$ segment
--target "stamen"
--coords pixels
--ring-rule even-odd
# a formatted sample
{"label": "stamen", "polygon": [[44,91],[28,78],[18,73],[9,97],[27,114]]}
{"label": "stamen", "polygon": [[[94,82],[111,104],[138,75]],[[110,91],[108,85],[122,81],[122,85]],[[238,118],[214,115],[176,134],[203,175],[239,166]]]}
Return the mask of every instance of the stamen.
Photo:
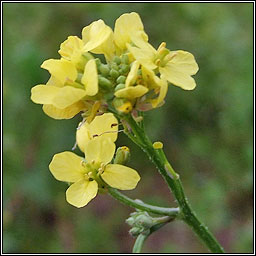
{"label": "stamen", "polygon": [[157,50],[158,51],[159,51],[163,48],[166,48],[166,42],[162,42],[159,46]]}
{"label": "stamen", "polygon": [[72,151],[74,151],[75,150],[77,146],[77,142],[76,141],[73,147],[72,146]]}

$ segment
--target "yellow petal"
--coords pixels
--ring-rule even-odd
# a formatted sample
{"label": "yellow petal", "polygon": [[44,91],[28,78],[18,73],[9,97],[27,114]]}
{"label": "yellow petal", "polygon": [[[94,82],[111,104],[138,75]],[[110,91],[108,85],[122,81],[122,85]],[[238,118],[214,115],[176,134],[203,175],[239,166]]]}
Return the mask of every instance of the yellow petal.
{"label": "yellow petal", "polygon": [[104,172],[101,176],[104,181],[109,185],[112,187],[122,190],[130,190],[135,188],[140,179],[140,177],[138,173],[133,169],[122,165],[116,164],[109,164],[105,167]]}
{"label": "yellow petal", "polygon": [[96,116],[94,120],[91,122],[89,127],[91,136],[98,135],[99,135],[103,138],[109,138],[112,140],[111,141],[115,142],[117,138],[118,124],[118,122],[114,115],[111,113],[104,113],[104,114],[100,116]]}
{"label": "yellow petal", "polygon": [[167,93],[168,89],[168,84],[166,80],[162,78],[163,79],[161,79],[156,76],[155,77],[156,83],[159,85],[160,89],[160,91],[158,97],[151,102],[153,107],[154,108],[155,108],[162,102],[163,102],[164,99]]}
{"label": "yellow petal", "polygon": [[106,113],[100,116],[96,116],[93,121],[89,124],[86,122],[77,129],[76,136],[77,143],[80,149],[80,150],[84,152],[86,145],[88,141],[98,137],[99,136],[103,138],[110,138],[111,141],[115,142],[117,138],[118,132],[118,122],[117,120],[112,113]]}
{"label": "yellow petal", "polygon": [[64,85],[65,82],[68,81],[75,81],[77,77],[77,71],[74,64],[71,62],[64,59],[50,59],[45,61],[44,61],[41,67],[49,71],[49,73],[55,77]]}
{"label": "yellow petal", "polygon": [[67,202],[74,206],[78,208],[82,207],[88,204],[97,194],[98,189],[98,185],[96,181],[88,181],[84,179],[81,180],[73,184],[67,189],[66,194],[66,198]]}
{"label": "yellow petal", "polygon": [[199,69],[194,57],[191,53],[180,50],[178,51],[171,51],[169,57],[170,57],[170,61],[163,67],[159,67],[160,72],[169,82],[186,90],[192,90],[194,89],[196,85],[195,80],[190,76],[196,74],[198,70]]}
{"label": "yellow petal", "polygon": [[105,24],[103,20],[99,20],[92,23],[88,26],[84,27],[82,31],[82,39],[85,44],[84,49],[84,51],[91,51],[102,45],[111,35],[112,31],[111,28],[106,25]]}
{"label": "yellow petal", "polygon": [[73,117],[81,111],[85,109],[86,107],[82,101],[79,101],[63,109],[56,108],[54,105],[43,105],[43,110],[45,113],[46,114],[52,118],[57,119],[69,119]]}
{"label": "yellow petal", "polygon": [[86,95],[92,96],[98,93],[98,82],[97,69],[96,64],[94,59],[92,59],[88,61],[85,67],[84,73],[81,79],[82,84],[86,85],[85,86]]}
{"label": "yellow petal", "polygon": [[60,88],[58,92],[52,100],[52,104],[56,107],[60,109],[63,109],[75,103],[82,99],[86,94],[85,90],[68,86],[63,86],[65,87]]}
{"label": "yellow petal", "polygon": [[85,169],[82,164],[82,158],[71,152],[66,151],[61,153],[55,154],[49,166],[49,168],[51,172],[56,179],[60,181],[71,182],[75,182],[83,178],[84,177]]}
{"label": "yellow petal", "polygon": [[116,91],[114,95],[117,97],[122,98],[126,98],[130,99],[137,98],[142,96],[146,93],[148,92],[148,88],[145,88],[147,87],[140,85],[136,85],[138,86],[133,86],[127,87],[123,89]]}
{"label": "yellow petal", "polygon": [[157,68],[157,66],[154,62],[155,57],[155,53],[148,49],[149,48],[142,49],[137,47],[129,46],[128,45],[128,49],[136,60],[143,66],[144,66],[149,69],[152,70],[156,68]]}
{"label": "yellow petal", "polygon": [[79,148],[82,152],[85,152],[85,146],[87,145],[88,141],[92,139],[88,128],[89,124],[86,122],[81,125],[80,123],[79,125],[76,132],[76,141]]}
{"label": "yellow petal", "polygon": [[58,87],[63,87],[63,84],[55,77],[51,75],[51,76],[47,82],[46,85],[48,85]]}
{"label": "yellow petal", "polygon": [[110,140],[112,139],[99,136],[97,136],[99,137],[92,140],[89,140],[85,147],[85,152],[86,160],[89,162],[95,161],[95,162],[107,164],[108,163],[111,161],[114,155],[115,151],[115,143]]}
{"label": "yellow petal", "polygon": [[56,95],[57,95],[60,89],[59,87],[43,85],[36,85],[38,86],[34,86],[31,90],[31,99],[34,103],[41,104],[52,104],[52,101]]}
{"label": "yellow petal", "polygon": [[131,69],[127,77],[125,82],[125,86],[127,87],[134,84],[136,81],[138,76],[138,72],[140,65],[138,61],[134,61],[132,64]]}
{"label": "yellow petal", "polygon": [[58,52],[62,57],[68,60],[75,62],[79,61],[79,59],[81,56],[83,52],[83,50],[84,44],[82,40],[76,36],[70,36],[60,45],[60,49]]}
{"label": "yellow petal", "polygon": [[127,13],[122,15],[116,20],[115,24],[114,35],[114,39],[115,43],[120,49],[125,50],[126,48],[126,44],[131,42],[131,36],[137,32],[138,31],[143,31],[144,29],[143,24],[138,14],[134,12],[130,13]]}

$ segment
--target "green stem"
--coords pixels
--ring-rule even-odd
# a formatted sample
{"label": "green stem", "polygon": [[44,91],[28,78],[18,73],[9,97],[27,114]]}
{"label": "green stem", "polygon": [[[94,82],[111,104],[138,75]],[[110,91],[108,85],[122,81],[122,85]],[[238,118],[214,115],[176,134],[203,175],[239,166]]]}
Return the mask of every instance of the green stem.
{"label": "green stem", "polygon": [[175,220],[172,217],[168,216],[163,216],[165,217],[154,218],[156,224],[150,228],[149,232],[150,233],[146,234],[141,233],[137,238],[134,245],[132,253],[140,253],[142,249],[142,247],[145,241],[149,236],[150,235],[154,232],[161,228],[168,223],[173,220]]}
{"label": "green stem", "polygon": [[158,214],[161,215],[170,216],[174,218],[179,214],[179,208],[168,208],[155,206],[148,204],[145,203],[139,200],[134,200],[124,195],[116,189],[109,187],[108,190],[109,194],[116,199],[125,204],[133,208],[134,208],[152,213]]}
{"label": "green stem", "polygon": [[143,233],[139,234],[137,238],[136,239],[135,243],[133,247],[132,253],[140,253],[142,249],[143,245],[145,241],[149,235],[150,234],[141,234]]}
{"label": "green stem", "polygon": [[168,185],[168,186],[174,195],[179,205],[181,213],[181,219],[188,224],[199,237],[211,252],[216,253],[224,253],[223,249],[220,245],[215,238],[204,224],[200,222],[191,208],[185,195],[183,187],[178,174],[174,170],[171,166],[166,157],[162,149],[154,149],[152,143],[145,133],[143,129],[138,125],[131,115],[125,115],[118,118],[125,120],[129,125],[132,132],[130,132],[129,136],[133,136],[133,141],[148,155],[149,159],[153,162],[164,179]]}

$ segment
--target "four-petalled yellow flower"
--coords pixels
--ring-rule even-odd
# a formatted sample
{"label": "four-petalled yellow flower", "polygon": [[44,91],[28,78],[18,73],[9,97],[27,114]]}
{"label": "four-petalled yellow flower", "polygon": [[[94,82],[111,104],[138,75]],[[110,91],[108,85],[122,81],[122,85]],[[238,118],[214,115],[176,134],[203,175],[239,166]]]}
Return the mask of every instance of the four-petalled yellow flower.
{"label": "four-petalled yellow flower", "polygon": [[64,152],[55,154],[49,166],[51,172],[56,179],[61,181],[73,183],[66,191],[66,199],[70,204],[79,208],[88,204],[97,194],[99,188],[104,188],[108,186],[122,190],[130,190],[135,188],[140,179],[139,174],[134,169],[118,164],[111,164],[111,162],[115,152],[115,145],[110,138],[100,137],[99,138],[89,141],[85,149],[85,159],[82,158],[71,152]]}

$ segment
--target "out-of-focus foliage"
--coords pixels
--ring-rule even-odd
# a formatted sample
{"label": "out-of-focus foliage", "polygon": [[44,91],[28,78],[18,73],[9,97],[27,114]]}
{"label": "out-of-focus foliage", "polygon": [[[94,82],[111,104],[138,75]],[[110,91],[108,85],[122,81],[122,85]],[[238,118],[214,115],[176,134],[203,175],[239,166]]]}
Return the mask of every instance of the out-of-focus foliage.
{"label": "out-of-focus foliage", "polygon": [[[71,120],[54,120],[44,115],[40,105],[33,104],[30,100],[30,90],[33,85],[46,82],[49,76],[40,66],[45,59],[58,58],[59,45],[70,35],[80,35],[82,28],[97,19],[102,19],[113,28],[115,20],[123,13],[135,11],[140,14],[151,43],[156,47],[163,41],[167,42],[167,47],[173,50],[182,49],[193,53],[201,69],[196,76],[197,88],[193,91],[189,92],[173,86],[169,88],[166,104],[160,108],[144,114],[148,133],[153,140],[161,140],[169,159],[181,177],[187,194],[196,213],[209,227],[223,245],[227,252],[240,253],[252,252],[252,214],[253,178],[252,174],[253,108],[252,48],[253,44],[253,3],[174,3],[3,3],[4,22],[3,29],[4,74],[3,83],[4,106],[3,117],[4,140],[3,187],[3,215],[4,233],[3,244],[5,253],[105,253],[130,252],[134,241],[128,234],[129,227],[123,222],[132,210],[106,195],[99,196],[83,209],[74,208],[65,201],[66,184],[56,181],[51,175],[47,166],[55,153],[71,149],[75,141],[76,124],[82,119],[78,116]],[[167,188],[156,170],[140,150],[128,140],[124,135],[120,133],[117,145],[129,145],[132,154],[130,166],[140,171],[142,178],[136,190],[128,193],[131,197],[138,198],[161,206],[176,205]],[[170,253],[207,252],[187,226],[180,222],[173,222],[154,234],[148,239],[143,252],[166,252]]]}

